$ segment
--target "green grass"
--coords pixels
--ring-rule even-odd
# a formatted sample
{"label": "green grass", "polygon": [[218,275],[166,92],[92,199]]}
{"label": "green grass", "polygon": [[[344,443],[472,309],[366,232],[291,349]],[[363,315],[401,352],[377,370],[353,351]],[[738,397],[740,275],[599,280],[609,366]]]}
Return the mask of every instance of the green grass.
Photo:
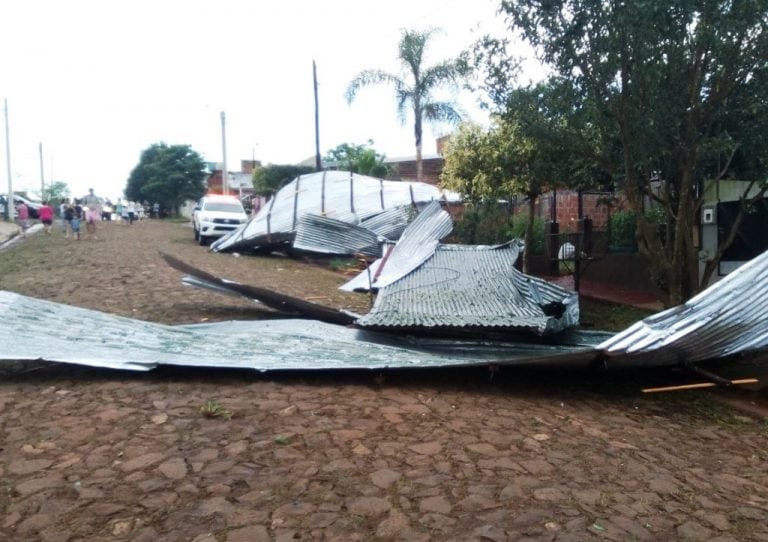
{"label": "green grass", "polygon": [[580,319],[582,327],[590,329],[609,331],[619,331],[628,327],[632,324],[649,316],[655,313],[654,311],[639,308],[628,305],[619,304],[595,299],[582,297],[580,300]]}

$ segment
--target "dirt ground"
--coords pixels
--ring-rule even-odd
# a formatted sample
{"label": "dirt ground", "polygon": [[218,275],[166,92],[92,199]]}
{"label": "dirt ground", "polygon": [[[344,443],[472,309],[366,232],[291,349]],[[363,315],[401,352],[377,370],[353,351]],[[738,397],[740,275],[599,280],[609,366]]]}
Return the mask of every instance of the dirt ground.
{"label": "dirt ground", "polygon": [[[768,423],[758,415],[733,410],[704,392],[657,396],[638,393],[643,384],[671,379],[669,372],[606,374],[571,371],[470,369],[437,371],[259,373],[166,368],[143,374],[55,365],[0,373],[0,540],[92,541],[99,540],[228,542],[281,540],[673,540],[768,541]],[[167,266],[159,256],[161,251],[213,273],[250,284],[267,286],[321,303],[365,312],[369,298],[335,290],[345,278],[329,269],[290,259],[214,254],[195,244],[188,224],[146,221],[133,225],[103,223],[94,240],[66,241],[61,233],[35,235],[0,252],[0,289],[155,322],[184,323],[269,316],[248,301],[181,286],[181,274]]]}

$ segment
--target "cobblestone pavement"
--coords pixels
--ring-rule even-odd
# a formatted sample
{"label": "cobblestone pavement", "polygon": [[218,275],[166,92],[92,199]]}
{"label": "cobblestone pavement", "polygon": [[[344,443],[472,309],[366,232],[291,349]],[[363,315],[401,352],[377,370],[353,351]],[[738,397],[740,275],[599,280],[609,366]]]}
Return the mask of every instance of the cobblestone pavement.
{"label": "cobblestone pavement", "polygon": [[[768,540],[768,426],[764,420],[729,410],[702,393],[656,397],[639,395],[634,375],[609,380],[591,375],[506,370],[492,379],[482,370],[254,374],[249,372],[164,369],[145,374],[60,366],[46,366],[3,375],[0,381],[0,540],[60,541],[99,540],[226,542],[281,540],[702,540],[737,541]],[[159,226],[141,223],[136,231],[104,227],[100,239],[64,247],[77,259],[97,258],[102,251],[136,263],[129,273],[121,266],[97,276],[76,276],[77,287],[61,294],[61,278],[38,275],[29,283],[11,270],[0,278],[1,288],[98,307],[92,280],[123,280],[133,295],[114,302],[119,283],[104,283],[111,299],[105,304],[115,311],[159,320],[194,321],[192,309],[209,301],[210,292],[176,294],[170,285],[179,278],[153,262],[157,254],[142,236],[168,234]],[[233,275],[244,274],[245,258],[208,254],[179,236],[167,248],[184,259],[228,258]],[[67,257],[48,238],[25,240],[58,267]],[[235,300],[218,308],[216,315],[251,311]],[[9,254],[30,269],[31,261],[15,246]],[[117,250],[114,245],[129,233],[135,242]]]}

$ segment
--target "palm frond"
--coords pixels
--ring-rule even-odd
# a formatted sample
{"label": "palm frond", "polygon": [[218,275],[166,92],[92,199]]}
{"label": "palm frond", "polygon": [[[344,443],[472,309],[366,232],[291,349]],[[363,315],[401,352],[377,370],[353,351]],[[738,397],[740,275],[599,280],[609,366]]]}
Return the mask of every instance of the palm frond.
{"label": "palm frond", "polygon": [[451,104],[447,102],[430,102],[422,105],[424,118],[429,121],[434,122],[446,122],[452,124],[457,124],[461,122],[462,116],[460,112]]}
{"label": "palm frond", "polygon": [[422,67],[424,54],[428,43],[437,29],[429,28],[423,31],[403,29],[401,38],[398,48],[398,57],[409,69],[414,78],[414,81],[419,81],[421,77],[420,71]]}
{"label": "palm frond", "polygon": [[453,84],[457,78],[461,76],[461,71],[456,61],[444,61],[424,70],[421,75],[421,85],[424,90],[429,90],[444,84]]}
{"label": "palm frond", "polygon": [[348,103],[352,102],[361,88],[372,85],[383,83],[393,84],[398,89],[406,84],[397,76],[381,70],[364,70],[357,75],[349,84],[345,92],[345,97]]}

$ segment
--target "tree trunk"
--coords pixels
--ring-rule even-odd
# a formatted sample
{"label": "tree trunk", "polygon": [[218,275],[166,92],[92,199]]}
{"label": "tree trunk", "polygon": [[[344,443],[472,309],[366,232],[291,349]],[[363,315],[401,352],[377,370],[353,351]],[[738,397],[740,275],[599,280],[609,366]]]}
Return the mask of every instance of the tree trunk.
{"label": "tree trunk", "polygon": [[534,213],[537,196],[536,194],[529,194],[528,203],[528,218],[526,226],[524,238],[525,248],[523,255],[522,269],[523,273],[530,274],[530,268],[531,254],[533,246]]}
{"label": "tree trunk", "polygon": [[423,179],[422,148],[422,137],[423,133],[422,126],[422,113],[419,104],[417,103],[414,108],[415,121],[414,126],[416,157],[416,180],[422,183]]}

